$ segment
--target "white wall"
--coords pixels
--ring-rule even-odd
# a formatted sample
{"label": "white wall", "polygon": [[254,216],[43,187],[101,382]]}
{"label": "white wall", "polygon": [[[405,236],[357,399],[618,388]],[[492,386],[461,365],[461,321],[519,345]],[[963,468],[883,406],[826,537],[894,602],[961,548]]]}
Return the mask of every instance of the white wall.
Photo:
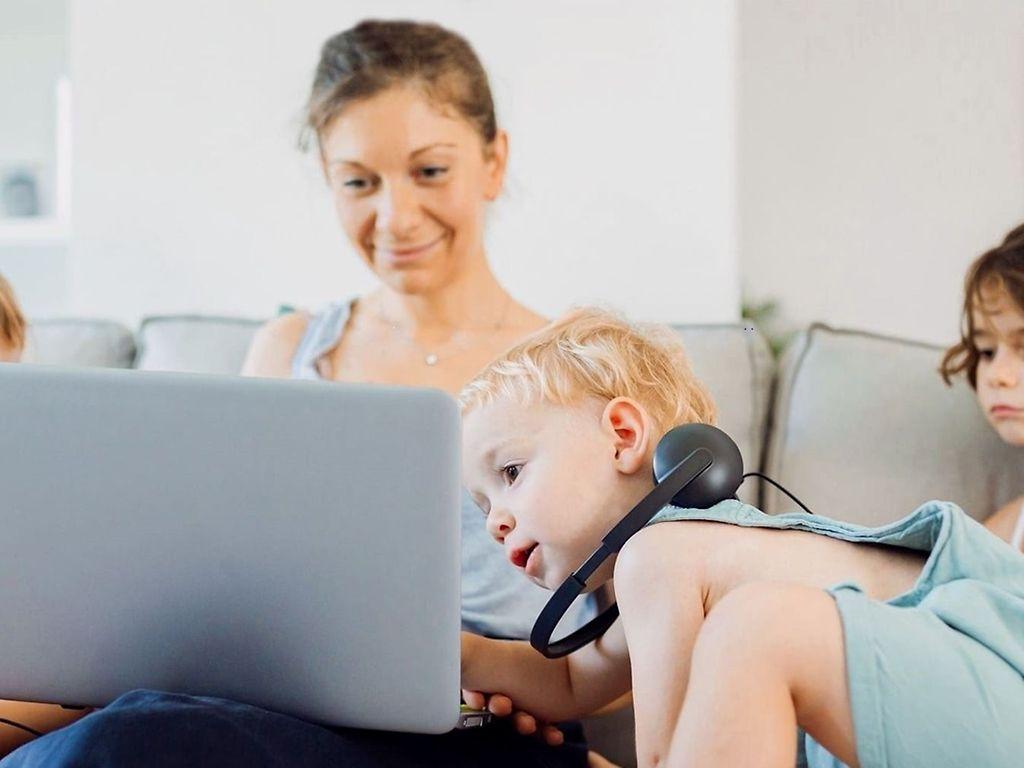
{"label": "white wall", "polygon": [[740,260],[745,294],[753,298],[777,298],[790,325],[816,320],[943,343],[955,338],[963,275],[969,262],[1024,219],[1024,5],[1020,0],[862,0],[824,3],[820,0],[740,0],[739,137]]}
{"label": "white wall", "polygon": [[[66,0],[0,0],[0,181],[11,168],[29,167],[37,174],[40,214],[51,215],[55,211],[56,125],[56,82],[67,70]],[[37,315],[63,314],[68,310],[70,300],[66,247],[60,242],[35,243],[24,237],[11,238],[4,230],[5,219],[0,216],[0,271],[17,286],[20,299],[27,312]]]}
{"label": "white wall", "polygon": [[478,50],[492,78],[500,120],[511,132],[512,154],[508,192],[495,208],[488,250],[497,271],[517,295],[543,312],[554,313],[571,303],[601,299],[645,319],[725,321],[738,317],[738,279],[735,252],[735,2],[651,0],[641,5],[623,0],[566,0],[507,3],[448,0],[390,2],[307,0],[300,2],[71,0],[71,54],[75,109],[73,185],[74,237],[69,261],[73,311],[134,320],[142,314],[191,311],[268,315],[282,302],[310,305],[366,289],[372,280],[344,243],[316,168],[294,149],[302,108],[322,39],[366,16],[430,18],[464,33]]}

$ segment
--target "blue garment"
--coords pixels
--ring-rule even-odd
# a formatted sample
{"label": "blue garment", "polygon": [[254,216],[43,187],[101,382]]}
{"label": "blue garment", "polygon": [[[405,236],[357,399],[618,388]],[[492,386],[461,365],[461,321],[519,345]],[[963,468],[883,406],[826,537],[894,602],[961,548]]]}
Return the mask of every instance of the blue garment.
{"label": "blue garment", "polygon": [[351,729],[330,729],[229,700],[141,690],[127,693],[108,706],[67,727],[31,742],[0,761],[0,768],[238,768],[523,768],[583,768],[586,764],[586,749],[578,726],[568,730],[564,747],[550,748],[533,738],[519,736],[507,722],[485,728],[438,735],[405,734]]}
{"label": "blue garment", "polygon": [[[929,553],[921,573],[910,590],[885,602],[869,599],[857,584],[845,583],[829,587],[842,621],[848,682],[858,758],[862,768],[925,768],[979,766],[990,768],[1016,768],[1024,764],[1024,558],[950,502],[927,502],[909,516],[890,524],[873,529],[799,512],[772,516],[737,501],[725,501],[708,510],[686,510],[669,506],[656,515],[651,524],[684,520],[706,520],[750,527],[801,530],[852,542],[896,546]],[[809,768],[839,768],[843,765],[808,735],[805,744]]]}
{"label": "blue garment", "polygon": [[[0,763],[0,768],[129,768],[180,768],[209,765],[224,768],[281,768],[285,766],[367,768],[378,766],[476,768],[583,768],[586,764],[586,743],[579,723],[563,724],[567,742],[559,747],[548,747],[535,738],[519,736],[508,723],[436,736],[347,729],[329,729],[244,704],[220,699],[150,691],[134,691],[70,726],[28,743]],[[502,548],[487,534],[482,513],[465,491],[462,506],[462,616],[465,629],[494,637],[526,638],[550,594],[527,580],[506,561]],[[333,303],[312,318],[293,358],[293,378],[320,379],[317,361],[338,344],[349,317],[351,301]],[[583,600],[569,621],[581,621],[593,612]]]}

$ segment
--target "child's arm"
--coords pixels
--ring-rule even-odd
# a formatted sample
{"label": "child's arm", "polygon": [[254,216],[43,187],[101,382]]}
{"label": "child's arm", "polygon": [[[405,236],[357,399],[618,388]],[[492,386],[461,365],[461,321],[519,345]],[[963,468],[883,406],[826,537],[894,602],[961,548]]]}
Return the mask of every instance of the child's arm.
{"label": "child's arm", "polygon": [[615,571],[616,596],[632,662],[632,680],[636,727],[638,766],[660,765],[663,761],[675,732],[689,678],[693,648],[705,617],[704,604],[705,591],[698,557],[687,557],[680,551],[677,540],[658,536],[655,527],[636,535],[624,548],[617,561]]}
{"label": "child's arm", "polygon": [[630,678],[629,659],[621,623],[617,621],[601,639],[562,659],[546,659],[525,642],[492,640],[467,633],[462,633],[462,684],[465,689],[490,693],[500,693],[509,697],[516,707],[546,721],[555,722],[584,716],[611,702],[629,690]]}

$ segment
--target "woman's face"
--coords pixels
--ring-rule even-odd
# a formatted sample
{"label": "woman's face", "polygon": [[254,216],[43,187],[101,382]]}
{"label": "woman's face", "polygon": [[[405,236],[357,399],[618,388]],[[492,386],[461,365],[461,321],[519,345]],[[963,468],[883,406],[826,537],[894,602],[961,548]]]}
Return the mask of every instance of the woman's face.
{"label": "woman's face", "polygon": [[973,314],[974,342],[979,352],[976,380],[978,400],[987,419],[1003,440],[1013,445],[1024,446],[1024,316],[1009,296],[1001,292],[985,294]]}
{"label": "woman's face", "polygon": [[343,229],[369,267],[388,285],[403,293],[425,293],[449,283],[484,259],[483,233],[486,205],[500,193],[507,154],[507,140],[502,133],[489,148],[467,120],[430,102],[419,89],[398,86],[349,105],[321,135],[321,149],[325,172]]}

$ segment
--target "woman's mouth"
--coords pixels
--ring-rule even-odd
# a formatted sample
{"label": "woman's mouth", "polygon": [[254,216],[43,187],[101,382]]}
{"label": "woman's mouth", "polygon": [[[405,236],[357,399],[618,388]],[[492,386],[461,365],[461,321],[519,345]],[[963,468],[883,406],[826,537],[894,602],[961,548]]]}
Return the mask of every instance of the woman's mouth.
{"label": "woman's mouth", "polygon": [[434,240],[420,245],[384,247],[379,247],[375,250],[379,256],[394,264],[403,264],[413,262],[425,255],[435,246],[442,242],[445,236],[443,235]]}

